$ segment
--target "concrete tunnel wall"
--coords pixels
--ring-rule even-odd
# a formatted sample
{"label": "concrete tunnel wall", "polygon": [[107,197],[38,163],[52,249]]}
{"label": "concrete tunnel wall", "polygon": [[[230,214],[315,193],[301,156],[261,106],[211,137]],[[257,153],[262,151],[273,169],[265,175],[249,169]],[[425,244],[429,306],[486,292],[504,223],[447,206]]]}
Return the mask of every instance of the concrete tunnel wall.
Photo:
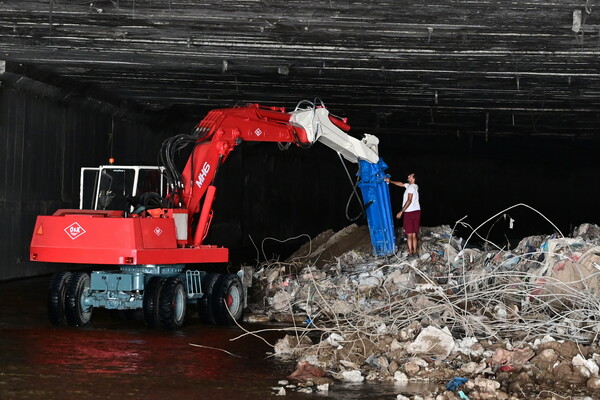
{"label": "concrete tunnel wall", "polygon": [[79,200],[79,167],[106,164],[111,146],[109,133],[113,132],[113,153],[119,155],[118,161],[124,163],[156,163],[156,150],[160,145],[162,135],[149,127],[122,117],[113,118],[114,109],[103,110],[96,102],[82,101],[79,105],[73,102],[59,102],[40,93],[3,86],[0,91],[0,180],[0,280],[39,275],[66,268],[62,265],[46,263],[33,263],[29,261],[29,244],[37,214],[51,214],[58,208],[77,208]]}

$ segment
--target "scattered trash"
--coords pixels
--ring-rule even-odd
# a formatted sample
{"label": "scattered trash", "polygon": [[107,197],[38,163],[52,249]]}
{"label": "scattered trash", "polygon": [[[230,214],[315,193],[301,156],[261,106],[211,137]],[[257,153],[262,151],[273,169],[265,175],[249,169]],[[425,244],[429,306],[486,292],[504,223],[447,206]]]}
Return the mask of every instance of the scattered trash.
{"label": "scattered trash", "polygon": [[453,377],[446,385],[446,389],[450,391],[456,391],[459,386],[467,382],[469,378]]}
{"label": "scattered trash", "polygon": [[460,399],[469,400],[471,399],[462,391],[458,391],[458,392]]}

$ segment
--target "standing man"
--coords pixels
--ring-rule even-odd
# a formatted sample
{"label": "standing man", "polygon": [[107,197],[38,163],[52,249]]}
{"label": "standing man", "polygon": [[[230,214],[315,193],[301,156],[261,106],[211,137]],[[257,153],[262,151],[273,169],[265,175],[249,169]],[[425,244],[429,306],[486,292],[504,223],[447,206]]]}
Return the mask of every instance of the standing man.
{"label": "standing man", "polygon": [[396,216],[397,219],[400,219],[404,213],[403,227],[408,237],[408,254],[410,255],[417,254],[418,250],[417,241],[417,236],[419,232],[421,213],[419,198],[418,186],[416,183],[416,175],[412,173],[408,175],[408,183],[404,183],[385,178],[386,182],[402,187],[406,188],[403,198],[403,206],[401,210]]}

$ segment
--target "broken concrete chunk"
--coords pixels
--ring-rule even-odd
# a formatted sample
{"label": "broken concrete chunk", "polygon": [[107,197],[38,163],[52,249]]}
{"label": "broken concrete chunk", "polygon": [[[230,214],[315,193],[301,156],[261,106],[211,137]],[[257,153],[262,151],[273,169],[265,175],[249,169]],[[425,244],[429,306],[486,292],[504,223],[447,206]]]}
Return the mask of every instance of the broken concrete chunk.
{"label": "broken concrete chunk", "polygon": [[409,377],[413,377],[418,374],[420,370],[420,366],[415,363],[411,362],[406,362],[403,366],[404,371]]}
{"label": "broken concrete chunk", "polygon": [[461,372],[467,375],[473,374],[477,368],[479,363],[471,361],[473,362],[469,362],[462,365],[459,369]]}
{"label": "broken concrete chunk", "polygon": [[299,381],[304,382],[310,381],[316,378],[325,377],[326,373],[322,368],[314,366],[308,362],[298,362],[296,369],[288,378]]}
{"label": "broken concrete chunk", "polygon": [[514,349],[516,350],[511,351],[500,348],[499,347],[489,361],[492,366],[503,365],[509,365],[513,367],[519,369],[536,354],[531,348]]}
{"label": "broken concrete chunk", "polygon": [[375,276],[371,276],[369,273],[364,273],[359,275],[358,280],[358,288],[359,292],[365,292],[379,287],[382,283],[381,278]]}
{"label": "broken concrete chunk", "polygon": [[552,349],[545,349],[537,354],[536,356],[532,358],[530,362],[534,365],[541,370],[551,372],[556,362],[558,361],[559,357],[558,353]]}
{"label": "broken concrete chunk", "polygon": [[358,365],[356,363],[346,360],[339,360],[340,364],[347,368],[358,369]]}
{"label": "broken concrete chunk", "polygon": [[291,310],[291,303],[292,299],[290,294],[284,291],[278,291],[269,301],[274,311],[284,311]]}
{"label": "broken concrete chunk", "polygon": [[403,345],[395,339],[393,339],[390,345],[390,350],[393,351],[404,348],[403,347]]}
{"label": "broken concrete chunk", "polygon": [[572,359],[572,363],[575,371],[579,372],[583,376],[587,378],[598,375],[599,369],[598,365],[591,359],[587,360],[579,354]]}
{"label": "broken concrete chunk", "polygon": [[336,300],[330,305],[330,309],[332,313],[340,315],[343,315],[351,313],[354,309],[354,307],[348,302],[344,300]]}
{"label": "broken concrete chunk", "polygon": [[329,383],[323,383],[325,384],[318,385],[316,386],[317,390],[317,391],[322,392],[328,392],[329,388]]}
{"label": "broken concrete chunk", "polygon": [[394,380],[398,382],[404,382],[409,381],[409,379],[407,375],[404,372],[400,371],[396,371],[394,374]]}
{"label": "broken concrete chunk", "polygon": [[492,393],[496,391],[496,390],[500,388],[500,384],[498,381],[490,379],[478,377],[473,380],[470,380],[465,383],[465,387],[470,390],[475,389],[485,392]]}
{"label": "broken concrete chunk", "polygon": [[345,371],[341,372],[341,377],[343,381],[350,382],[361,382],[365,379],[362,375],[360,370],[352,370],[348,371]]}
{"label": "broken concrete chunk", "polygon": [[395,291],[402,290],[408,287],[410,283],[413,278],[413,274],[404,272],[400,269],[396,269],[387,275],[384,284],[385,288],[390,291]]}
{"label": "broken concrete chunk", "polygon": [[287,394],[285,388],[283,387],[279,387],[278,389],[277,387],[277,392],[274,394],[277,396],[285,396]]}
{"label": "broken concrete chunk", "polygon": [[286,354],[293,354],[303,348],[309,347],[313,344],[310,338],[306,336],[302,336],[299,341],[296,336],[287,335],[283,338],[278,340],[274,346],[274,350],[275,354],[283,355]]}
{"label": "broken concrete chunk", "polygon": [[591,389],[596,390],[600,390],[600,378],[598,377],[592,377],[587,381],[586,386]]}

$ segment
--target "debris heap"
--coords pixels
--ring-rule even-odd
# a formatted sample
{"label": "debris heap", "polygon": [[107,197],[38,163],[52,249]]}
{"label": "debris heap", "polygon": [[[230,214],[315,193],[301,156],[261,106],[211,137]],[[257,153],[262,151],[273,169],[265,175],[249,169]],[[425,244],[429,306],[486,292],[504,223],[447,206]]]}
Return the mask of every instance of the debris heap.
{"label": "debris heap", "polygon": [[[373,257],[367,228],[351,225],[336,233],[327,230],[285,260],[261,263],[255,273],[250,318],[288,322],[288,334],[275,345],[275,354],[296,358],[299,368],[314,367],[328,372],[328,376],[341,381],[384,381],[429,380],[440,384],[432,386],[431,398],[441,399],[549,398],[558,393],[562,396],[600,394],[598,335],[600,331],[600,227],[583,223],[567,238],[556,234],[526,237],[513,249],[501,248],[484,239],[482,247],[471,247],[448,226],[420,228],[419,255],[410,257],[401,251],[391,257]],[[322,375],[297,380],[306,382],[318,378],[316,386],[325,384]]]}

